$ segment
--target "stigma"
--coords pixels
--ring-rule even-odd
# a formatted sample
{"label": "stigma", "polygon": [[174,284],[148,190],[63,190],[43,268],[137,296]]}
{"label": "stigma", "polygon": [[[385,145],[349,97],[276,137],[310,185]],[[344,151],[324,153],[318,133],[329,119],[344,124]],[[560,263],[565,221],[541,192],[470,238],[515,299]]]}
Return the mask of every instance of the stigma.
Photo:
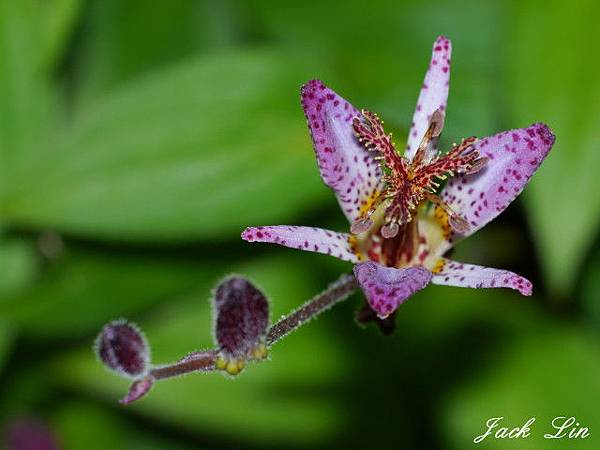
{"label": "stigma", "polygon": [[377,153],[376,159],[382,164],[383,174],[377,196],[370,205],[351,226],[351,232],[355,234],[365,233],[375,225],[372,215],[379,209],[384,209],[383,220],[379,231],[384,240],[396,237],[401,229],[414,220],[419,207],[428,201],[448,213],[450,227],[457,233],[466,233],[470,227],[469,222],[440,198],[438,191],[441,182],[451,176],[476,173],[486,166],[488,159],[480,156],[474,146],[477,139],[473,137],[463,139],[460,144],[454,144],[445,155],[433,150],[444,127],[444,114],[439,108],[431,116],[428,128],[412,160],[402,156],[397,151],[391,135],[386,133],[383,127],[383,123],[376,114],[365,110],[361,110],[362,117],[354,117],[352,125],[358,141],[369,151]]}

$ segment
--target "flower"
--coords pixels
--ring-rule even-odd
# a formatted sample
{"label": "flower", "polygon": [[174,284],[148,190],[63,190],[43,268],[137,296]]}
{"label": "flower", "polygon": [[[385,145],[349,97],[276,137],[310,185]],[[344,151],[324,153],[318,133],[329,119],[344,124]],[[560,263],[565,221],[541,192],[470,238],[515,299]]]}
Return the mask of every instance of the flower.
{"label": "flower", "polygon": [[[350,234],[303,226],[266,226],[246,228],[241,237],[249,242],[268,242],[299,249],[327,254],[355,264],[354,273],[370,306],[380,319],[386,318],[414,293],[430,283],[473,288],[512,288],[524,295],[532,295],[531,281],[509,271],[456,262],[443,257],[449,249],[487,224],[505,209],[522,191],[553,145],[555,137],[546,125],[539,122],[528,127],[504,132],[483,139],[467,138],[444,155],[437,152],[437,142],[443,128],[449,86],[451,42],[442,35],[434,42],[431,61],[416,106],[404,156],[400,156],[377,115],[365,110],[359,111],[320,81],[312,80],[302,87],[301,98],[313,142],[322,179],[335,193],[341,208],[351,224]],[[440,181],[450,178],[440,193]]]}

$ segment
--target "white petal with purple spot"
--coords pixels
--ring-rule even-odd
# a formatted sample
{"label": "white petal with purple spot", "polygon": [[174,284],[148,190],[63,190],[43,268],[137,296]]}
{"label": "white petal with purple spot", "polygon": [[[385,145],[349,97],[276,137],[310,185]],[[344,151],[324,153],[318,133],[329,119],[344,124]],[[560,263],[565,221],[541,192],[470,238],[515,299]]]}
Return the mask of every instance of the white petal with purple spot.
{"label": "white petal with purple spot", "polygon": [[367,151],[356,139],[352,125],[352,119],[361,115],[352,105],[318,80],[312,80],[302,87],[301,99],[307,121],[312,138],[321,176],[324,182],[334,190],[341,208],[351,224],[359,217],[361,204],[365,202],[378,187],[381,174],[380,166],[374,159],[375,155]]}
{"label": "white petal with purple spot", "polygon": [[245,240],[249,242],[260,242],[273,243],[288,247],[306,251],[322,253],[336,257],[336,258],[355,263],[359,262],[359,258],[352,249],[350,243],[351,235],[344,233],[338,233],[320,228],[301,226],[292,226],[280,225],[278,226],[269,226],[251,227],[244,230],[241,236]]}
{"label": "white petal with purple spot", "polygon": [[453,210],[467,219],[471,227],[468,232],[457,237],[466,237],[485,225],[503,211],[522,191],[554,144],[555,137],[546,125],[538,123],[526,128],[508,131],[477,141],[473,147],[483,156],[489,158],[487,165],[480,171],[471,175],[458,176],[450,179],[443,191],[441,197]]}
{"label": "white petal with purple spot", "polygon": [[509,288],[517,290],[523,295],[529,296],[532,292],[532,283],[527,279],[509,271],[469,264],[464,264],[447,259],[443,259],[443,268],[434,274],[431,280],[432,284],[462,287],[475,288]]}
{"label": "white petal with purple spot", "polygon": [[[424,80],[417,103],[408,137],[407,148],[405,155],[407,158],[412,160],[418,147],[426,132],[432,115],[437,109],[446,110],[449,87],[451,55],[452,48],[449,40],[443,36],[439,36],[433,44],[432,56],[430,64],[425,76]],[[436,151],[436,147],[432,145],[425,156],[426,160],[430,159]]]}

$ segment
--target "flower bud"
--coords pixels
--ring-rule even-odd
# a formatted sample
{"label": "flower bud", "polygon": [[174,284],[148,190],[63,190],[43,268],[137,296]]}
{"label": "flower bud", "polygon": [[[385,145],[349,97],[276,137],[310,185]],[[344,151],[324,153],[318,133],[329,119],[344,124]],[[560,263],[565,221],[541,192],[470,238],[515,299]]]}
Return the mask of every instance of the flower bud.
{"label": "flower bud", "polygon": [[264,339],[268,323],[268,302],[263,293],[243,277],[236,276],[225,279],[216,289],[214,295],[215,315],[215,337],[222,356],[216,363],[217,368],[224,370],[233,375],[238,373],[244,368],[246,360],[253,359],[263,359],[266,355],[266,348],[264,344]]}
{"label": "flower bud", "polygon": [[124,320],[119,320],[108,323],[104,326],[96,341],[96,351],[98,356],[105,366],[114,371],[125,376],[136,378],[145,374],[148,368],[149,362],[149,348],[143,335],[135,325]]}
{"label": "flower bud", "polygon": [[154,383],[154,378],[149,375],[133,382],[126,396],[119,401],[122,405],[127,405],[133,402],[138,400],[149,392],[152,387]]}

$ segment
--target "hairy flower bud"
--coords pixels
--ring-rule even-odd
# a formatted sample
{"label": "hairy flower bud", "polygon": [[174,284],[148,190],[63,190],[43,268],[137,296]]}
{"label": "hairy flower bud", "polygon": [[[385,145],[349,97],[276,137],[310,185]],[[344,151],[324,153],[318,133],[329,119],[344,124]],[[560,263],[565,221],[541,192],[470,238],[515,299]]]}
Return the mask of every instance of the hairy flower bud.
{"label": "hairy flower bud", "polygon": [[96,341],[96,351],[98,356],[105,366],[118,373],[130,377],[137,378],[145,374],[148,368],[149,362],[149,348],[144,337],[139,329],[135,325],[124,320],[119,320],[108,323],[104,326]]}
{"label": "hairy flower bud", "polygon": [[119,401],[123,405],[127,405],[133,402],[138,400],[149,392],[152,387],[154,383],[154,378],[151,376],[147,376],[133,382],[129,389],[127,395]]}
{"label": "hairy flower bud", "polygon": [[244,277],[234,276],[226,279],[217,287],[214,294],[215,316],[215,326],[214,333],[221,355],[216,364],[217,368],[222,369],[233,375],[240,373],[248,359],[263,359],[266,355],[266,347],[263,342],[268,324],[268,303],[265,295]]}

